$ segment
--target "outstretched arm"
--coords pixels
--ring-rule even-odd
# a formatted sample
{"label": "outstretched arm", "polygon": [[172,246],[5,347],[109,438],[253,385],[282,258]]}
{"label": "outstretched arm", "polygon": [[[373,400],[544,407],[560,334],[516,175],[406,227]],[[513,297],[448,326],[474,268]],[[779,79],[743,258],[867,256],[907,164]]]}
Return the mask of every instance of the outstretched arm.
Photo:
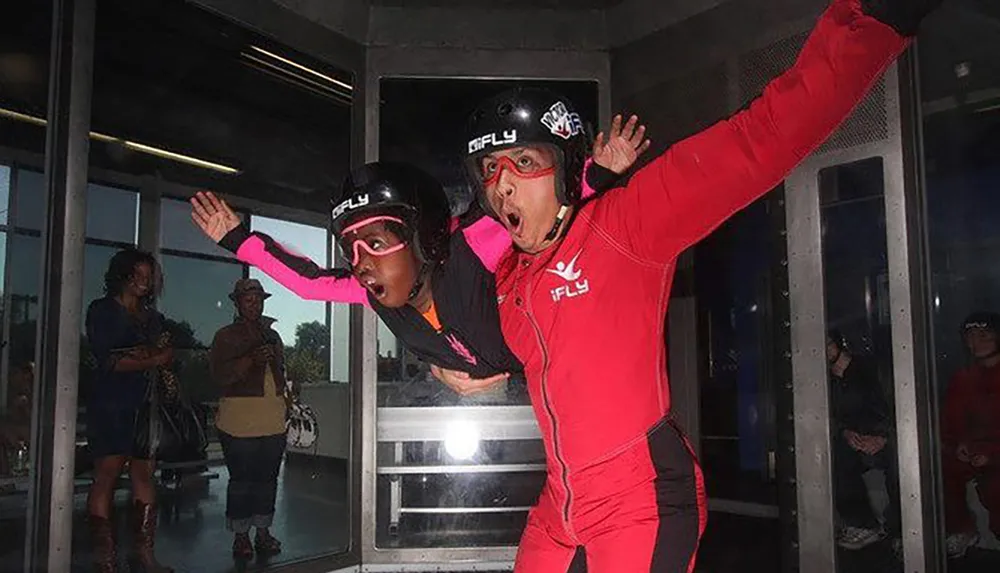
{"label": "outstretched arm", "polygon": [[228,250],[236,254],[240,261],[255,266],[276,281],[304,299],[347,303],[368,304],[367,292],[347,271],[339,269],[325,269],[306,257],[291,253],[266,234],[249,232],[225,202],[209,192],[199,192],[191,199],[193,220],[206,235]]}
{"label": "outstretched arm", "polygon": [[[651,261],[668,261],[712,231],[726,219],[780,183],[795,166],[826,140],[862,99],[887,66],[905,49],[909,41],[892,27],[865,12],[861,4],[870,5],[870,0],[835,0],[819,20],[793,67],[770,83],[749,108],[676,145],[633,176],[626,191],[617,191],[605,197],[609,225],[633,252]],[[900,7],[926,0],[882,0]]]}

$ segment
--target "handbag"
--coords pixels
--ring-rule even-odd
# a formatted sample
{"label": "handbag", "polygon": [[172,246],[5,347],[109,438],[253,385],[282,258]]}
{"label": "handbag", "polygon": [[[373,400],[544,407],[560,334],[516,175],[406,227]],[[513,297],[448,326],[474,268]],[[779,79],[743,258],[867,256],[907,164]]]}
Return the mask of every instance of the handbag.
{"label": "handbag", "polygon": [[[207,436],[199,413],[189,401],[173,393],[171,388],[164,386],[173,375],[169,370],[154,369],[147,372],[147,384],[146,395],[136,414],[135,435],[133,446],[133,455],[141,458],[169,462],[183,462],[201,459],[207,447]],[[167,400],[164,393],[173,395]]]}
{"label": "handbag", "polygon": [[301,402],[300,398],[293,393],[292,385],[289,380],[286,384],[286,395],[290,398],[286,416],[286,438],[288,447],[301,449],[317,446],[319,430],[315,414],[311,408]]}
{"label": "handbag", "polygon": [[147,375],[146,392],[143,400],[135,414],[135,432],[133,442],[133,456],[140,459],[155,459],[158,451],[162,436],[163,421],[161,415],[158,386],[156,377]]}

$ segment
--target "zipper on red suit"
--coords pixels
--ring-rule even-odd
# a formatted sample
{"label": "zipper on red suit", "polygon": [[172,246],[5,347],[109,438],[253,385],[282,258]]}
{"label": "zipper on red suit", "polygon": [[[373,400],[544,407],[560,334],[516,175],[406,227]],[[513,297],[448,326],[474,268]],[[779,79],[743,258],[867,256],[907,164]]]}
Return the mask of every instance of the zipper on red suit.
{"label": "zipper on red suit", "polygon": [[535,321],[531,311],[531,300],[530,292],[525,291],[526,314],[533,329],[543,357],[543,362],[541,388],[544,406],[552,427],[553,445],[554,452],[561,469],[561,480],[566,492],[566,498],[562,511],[564,522],[569,525],[572,500],[573,496],[568,477],[569,471],[561,452],[557,428],[557,420],[547,390],[547,374],[549,362],[547,349],[542,338],[540,329]]}

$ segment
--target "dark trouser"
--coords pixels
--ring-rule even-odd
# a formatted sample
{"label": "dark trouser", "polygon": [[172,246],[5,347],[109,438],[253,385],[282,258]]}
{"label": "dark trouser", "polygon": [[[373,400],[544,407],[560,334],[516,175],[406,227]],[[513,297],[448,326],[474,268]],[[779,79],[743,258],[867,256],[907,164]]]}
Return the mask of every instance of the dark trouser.
{"label": "dark trouser", "polygon": [[835,436],[836,447],[834,453],[835,496],[837,512],[843,525],[868,528],[879,528],[879,522],[873,511],[863,475],[871,469],[879,469],[884,472],[888,501],[885,517],[887,531],[892,535],[898,535],[901,530],[899,489],[895,449],[890,441],[879,453],[870,456],[852,448],[842,436]]}
{"label": "dark trouser", "polygon": [[286,434],[248,438],[235,437],[220,431],[219,436],[230,477],[227,490],[227,508],[226,512],[228,529],[237,533],[247,533],[251,527],[264,528],[270,527],[274,513],[278,475],[286,445]]}
{"label": "dark trouser", "polygon": [[975,479],[978,494],[980,501],[989,513],[990,528],[995,534],[1000,534],[1000,470],[994,464],[983,468],[974,468],[970,463],[959,461],[952,450],[945,453],[942,465],[946,529],[947,534],[976,533],[977,527],[966,498],[968,481]]}

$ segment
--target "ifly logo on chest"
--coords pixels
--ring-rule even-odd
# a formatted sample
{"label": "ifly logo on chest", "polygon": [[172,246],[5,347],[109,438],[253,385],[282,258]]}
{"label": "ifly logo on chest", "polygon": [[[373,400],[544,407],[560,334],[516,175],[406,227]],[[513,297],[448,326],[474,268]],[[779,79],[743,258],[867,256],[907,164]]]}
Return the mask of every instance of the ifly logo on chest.
{"label": "ifly logo on chest", "polygon": [[577,261],[582,253],[581,249],[570,261],[568,264],[561,261],[557,262],[555,269],[546,269],[546,272],[556,275],[568,283],[568,284],[557,287],[551,290],[551,295],[554,302],[558,302],[565,297],[571,298],[583,295],[590,291],[590,287],[589,282],[586,278],[582,278],[583,271],[577,267]]}
{"label": "ifly logo on chest", "polygon": [[495,147],[505,145],[513,144],[517,142],[517,132],[514,128],[500,133],[491,133],[480,136],[473,139],[468,142],[468,153],[471,155],[483,150],[488,146]]}

